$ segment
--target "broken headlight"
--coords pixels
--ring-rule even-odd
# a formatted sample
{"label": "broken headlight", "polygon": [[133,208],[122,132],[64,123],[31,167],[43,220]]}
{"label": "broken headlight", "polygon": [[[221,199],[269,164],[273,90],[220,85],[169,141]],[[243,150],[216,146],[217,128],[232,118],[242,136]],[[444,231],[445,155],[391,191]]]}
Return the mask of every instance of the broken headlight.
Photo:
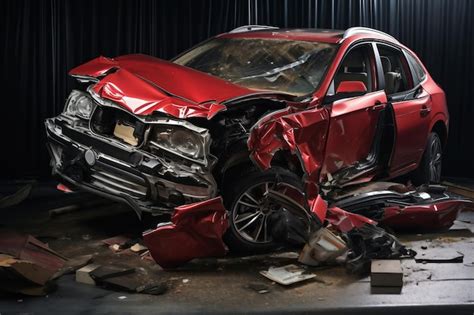
{"label": "broken headlight", "polygon": [[67,99],[64,113],[70,116],[77,116],[81,118],[88,119],[90,118],[92,111],[94,107],[94,103],[91,97],[87,93],[76,90],[73,90]]}
{"label": "broken headlight", "polygon": [[204,139],[197,133],[185,128],[170,126],[155,126],[150,142],[151,145],[192,159],[202,159],[204,156]]}

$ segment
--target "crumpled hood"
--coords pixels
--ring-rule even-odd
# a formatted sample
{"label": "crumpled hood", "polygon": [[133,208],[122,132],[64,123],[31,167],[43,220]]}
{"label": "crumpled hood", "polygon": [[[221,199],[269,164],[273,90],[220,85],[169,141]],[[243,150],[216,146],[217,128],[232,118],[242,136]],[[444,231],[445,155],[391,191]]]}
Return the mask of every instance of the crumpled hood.
{"label": "crumpled hood", "polygon": [[179,118],[202,117],[209,119],[219,112],[227,108],[221,103],[231,99],[259,93],[256,91],[241,87],[226,81],[199,71],[146,55],[127,55],[112,59],[103,57],[99,57],[71,70],[69,74],[76,77],[92,77],[101,80],[93,86],[93,91],[103,98],[113,101],[133,113],[139,115],[149,115],[156,111],[165,113]]}

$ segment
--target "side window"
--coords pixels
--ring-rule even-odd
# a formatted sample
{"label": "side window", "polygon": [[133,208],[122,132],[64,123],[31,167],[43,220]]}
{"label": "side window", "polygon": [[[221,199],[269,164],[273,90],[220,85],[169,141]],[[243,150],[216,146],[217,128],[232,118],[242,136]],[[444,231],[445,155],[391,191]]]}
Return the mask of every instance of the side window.
{"label": "side window", "polygon": [[412,70],[413,77],[414,83],[415,86],[419,84],[422,80],[423,81],[426,75],[423,69],[423,68],[414,56],[409,52],[405,50],[404,51],[406,56]]}
{"label": "side window", "polygon": [[414,87],[408,64],[401,50],[382,44],[377,44],[382,65],[385,81],[385,91],[387,95],[390,95],[410,90]]}
{"label": "side window", "polygon": [[368,44],[363,44],[350,50],[341,63],[337,72],[334,77],[330,90],[328,94],[334,94],[342,81],[357,81],[361,82],[365,85],[367,92],[371,92],[375,90],[375,72],[374,59],[372,47]]}

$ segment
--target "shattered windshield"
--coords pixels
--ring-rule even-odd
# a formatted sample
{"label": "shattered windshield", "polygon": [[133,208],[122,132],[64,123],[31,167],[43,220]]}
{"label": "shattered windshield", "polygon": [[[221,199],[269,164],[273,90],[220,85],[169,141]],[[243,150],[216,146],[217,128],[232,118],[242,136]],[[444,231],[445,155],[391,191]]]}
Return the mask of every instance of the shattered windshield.
{"label": "shattered windshield", "polygon": [[231,38],[216,38],[201,45],[179,57],[174,62],[218,77],[244,87],[257,90],[282,92],[298,96],[306,95],[313,92],[319,84],[337,48],[334,44],[314,42],[273,39]]}

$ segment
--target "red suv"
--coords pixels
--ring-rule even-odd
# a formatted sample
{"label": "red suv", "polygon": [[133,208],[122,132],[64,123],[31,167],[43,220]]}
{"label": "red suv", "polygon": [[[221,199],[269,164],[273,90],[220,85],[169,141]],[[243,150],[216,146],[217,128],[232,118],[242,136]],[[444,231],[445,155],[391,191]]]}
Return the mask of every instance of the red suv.
{"label": "red suv", "polygon": [[274,241],[271,231],[282,219],[281,204],[268,197],[269,189],[301,200],[304,206],[312,207],[322,197],[327,200],[351,187],[376,180],[386,180],[408,173],[416,185],[440,180],[442,149],[446,142],[448,130],[448,114],[444,92],[433,80],[416,55],[391,36],[376,30],[358,27],[345,30],[281,29],[265,26],[245,26],[207,40],[169,62],[145,55],[129,55],[113,58],[100,57],[70,71],[84,86],[70,94],[63,113],[46,121],[53,171],[71,185],[128,203],[140,215],[144,211],[157,215],[172,212],[176,206],[198,202],[221,196],[225,207],[229,212],[230,226],[226,237],[227,244],[234,249],[268,248]]}

